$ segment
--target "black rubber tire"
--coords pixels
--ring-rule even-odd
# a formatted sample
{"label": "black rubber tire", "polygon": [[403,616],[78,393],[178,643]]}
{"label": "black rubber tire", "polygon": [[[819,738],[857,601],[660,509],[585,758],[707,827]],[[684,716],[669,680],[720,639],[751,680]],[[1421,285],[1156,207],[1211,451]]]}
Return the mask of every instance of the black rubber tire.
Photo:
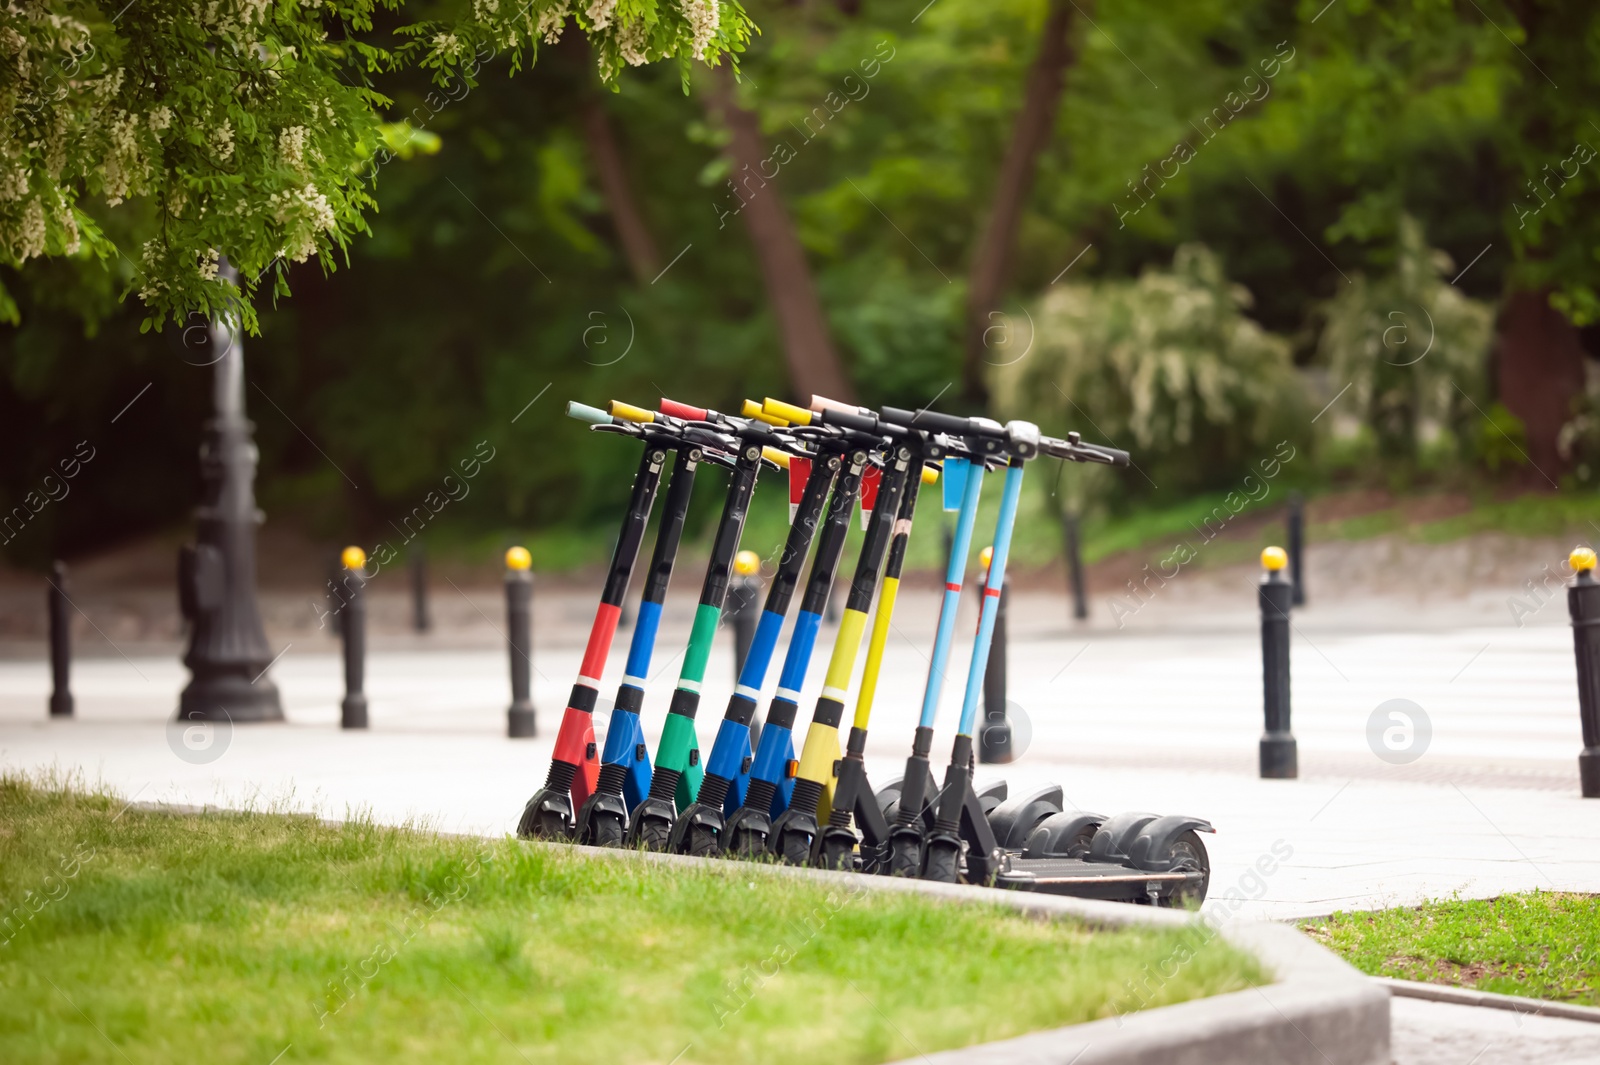
{"label": "black rubber tire", "polygon": [[917,841],[891,837],[889,864],[889,875],[914,878],[920,876],[922,860],[921,847]]}
{"label": "black rubber tire", "polygon": [[1198,888],[1188,885],[1160,896],[1157,905],[1169,908],[1197,909],[1204,900],[1209,887],[1210,866],[1208,854],[1198,835],[1192,830],[1186,830],[1174,840],[1170,852],[1175,870],[1198,871],[1205,874]]}
{"label": "black rubber tire", "polygon": [[959,878],[958,869],[960,854],[957,848],[946,846],[931,846],[927,851],[925,868],[923,872],[923,879],[943,883],[957,883]]}
{"label": "black rubber tire", "polygon": [[638,844],[651,851],[667,851],[669,847],[672,825],[662,818],[646,817],[639,823],[636,837]]}
{"label": "black rubber tire", "polygon": [[762,858],[766,852],[766,838],[761,835],[736,829],[729,837],[724,852],[727,857],[749,860]]}
{"label": "black rubber tire", "polygon": [[854,849],[847,841],[840,839],[829,839],[825,837],[819,849],[817,866],[821,868],[838,871],[852,871],[854,867]]}
{"label": "black rubber tire", "polygon": [[621,819],[611,814],[597,813],[590,818],[590,830],[592,846],[619,848],[625,845],[626,833],[625,826]]}
{"label": "black rubber tire", "polygon": [[810,852],[810,840],[807,835],[798,832],[786,831],[780,836],[775,849],[778,857],[785,865],[804,866],[809,864]]}
{"label": "black rubber tire", "polygon": [[684,842],[682,852],[692,856],[711,857],[720,853],[718,834],[708,827],[696,824],[689,827]]}

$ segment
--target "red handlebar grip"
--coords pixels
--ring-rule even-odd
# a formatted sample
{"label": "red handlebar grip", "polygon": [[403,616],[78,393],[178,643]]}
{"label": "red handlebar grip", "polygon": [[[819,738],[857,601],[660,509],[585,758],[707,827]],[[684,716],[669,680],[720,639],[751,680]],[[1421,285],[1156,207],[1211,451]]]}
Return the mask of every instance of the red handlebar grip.
{"label": "red handlebar grip", "polygon": [[662,398],[659,405],[660,412],[669,416],[690,421],[709,421],[709,413],[706,409],[694,407],[683,403],[666,398]]}

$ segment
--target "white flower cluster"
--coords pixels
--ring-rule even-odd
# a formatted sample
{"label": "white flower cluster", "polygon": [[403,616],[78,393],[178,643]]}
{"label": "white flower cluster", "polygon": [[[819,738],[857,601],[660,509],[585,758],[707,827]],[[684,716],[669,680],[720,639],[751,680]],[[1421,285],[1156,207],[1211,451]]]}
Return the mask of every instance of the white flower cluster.
{"label": "white flower cluster", "polygon": [[234,134],[230,119],[224,118],[222,123],[213,133],[213,150],[219,160],[226,162],[232,157],[234,150]]}
{"label": "white flower cluster", "polygon": [[269,200],[276,220],[286,227],[286,242],[283,253],[295,262],[306,262],[316,251],[316,238],[319,233],[335,231],[337,220],[327,198],[311,183],[302,188],[274,193]]}
{"label": "white flower cluster", "polygon": [[546,44],[554,44],[559,41],[567,18],[570,13],[570,0],[558,0],[540,13],[536,31]]}
{"label": "white flower cluster", "polygon": [[617,4],[617,0],[591,0],[585,12],[594,32],[607,29],[611,24]]}
{"label": "white flower cluster", "polygon": [[204,281],[214,281],[218,275],[220,264],[220,252],[215,248],[210,248],[204,253],[198,266],[199,277]]}
{"label": "white flower cluster", "polygon": [[173,111],[165,106],[158,106],[150,111],[147,117],[148,124],[153,131],[159,134],[170,128],[174,118]]}
{"label": "white flower cluster", "polygon": [[641,19],[630,23],[620,24],[615,35],[620,56],[631,66],[639,66],[647,63],[647,24]]}
{"label": "white flower cluster", "polygon": [[138,117],[125,111],[113,111],[107,127],[107,147],[103,165],[104,193],[108,206],[117,206],[127,196],[138,192],[148,174],[149,164],[144,158],[137,136],[139,125]]}
{"label": "white flower cluster", "polygon": [[680,0],[681,10],[690,23],[692,35],[692,55],[697,60],[704,60],[706,49],[718,31],[720,19],[720,5],[718,0]]}
{"label": "white flower cluster", "polygon": [[297,171],[303,171],[305,167],[305,153],[308,130],[302,126],[295,126],[281,130],[278,139],[278,151],[283,164]]}
{"label": "white flower cluster", "polygon": [[31,198],[25,204],[11,250],[17,260],[22,261],[45,252],[47,231],[43,206],[38,198]]}
{"label": "white flower cluster", "polygon": [[474,0],[473,8],[475,19],[480,22],[487,22],[497,13],[499,6],[499,0]]}
{"label": "white flower cluster", "polygon": [[27,195],[29,172],[27,168],[7,160],[0,164],[0,202],[20,200]]}
{"label": "white flower cluster", "polygon": [[434,53],[446,61],[454,61],[461,51],[461,43],[456,35],[452,33],[441,33],[434,36],[433,41]]}

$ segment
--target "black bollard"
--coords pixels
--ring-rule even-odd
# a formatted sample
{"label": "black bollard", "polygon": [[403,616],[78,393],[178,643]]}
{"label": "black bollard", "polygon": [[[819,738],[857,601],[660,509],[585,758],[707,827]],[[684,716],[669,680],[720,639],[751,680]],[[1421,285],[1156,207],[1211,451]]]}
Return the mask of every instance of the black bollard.
{"label": "black bollard", "polygon": [[343,640],[343,660],[346,692],[341,705],[341,728],[346,729],[366,729],[368,724],[367,700],[364,691],[364,663],[366,647],[366,609],[364,593],[365,579],[362,572],[367,558],[360,548],[352,546],[345,549],[341,556],[344,570],[339,586],[344,599],[340,629]]}
{"label": "black bollard", "polygon": [[532,591],[531,556],[525,548],[514,545],[505,554],[506,573],[505,581],[512,698],[508,713],[508,737],[513,738],[533,738],[536,734],[535,710],[531,700],[531,663]]}
{"label": "black bollard", "polygon": [[1078,620],[1086,619],[1088,615],[1085,581],[1083,573],[1078,515],[1073,511],[1063,513],[1066,559],[1070,591],[1073,598],[1073,617]]}
{"label": "black bollard", "polygon": [[1007,620],[1009,593],[1009,577],[1003,583],[997,607],[994,632],[984,679],[984,700],[985,722],[979,743],[979,761],[986,764],[1003,764],[1013,761],[1012,728],[1007,716]]}
{"label": "black bollard", "polygon": [[1574,582],[1568,586],[1569,611],[1574,637],[1581,729],[1584,748],[1579,756],[1581,794],[1587,798],[1600,798],[1600,582],[1595,581],[1596,552],[1581,546],[1571,553],[1569,561],[1575,572]]}
{"label": "black bollard", "polygon": [[1304,498],[1298,491],[1289,493],[1288,500],[1287,527],[1289,568],[1292,585],[1292,604],[1297,607],[1305,604],[1304,535]]}
{"label": "black bollard", "polygon": [[1261,559],[1265,570],[1258,592],[1261,614],[1265,730],[1259,744],[1260,777],[1264,779],[1293,779],[1298,777],[1297,745],[1291,731],[1289,636],[1292,588],[1283,571],[1287,563],[1287,555],[1281,548],[1269,547],[1262,552]]}
{"label": "black bollard", "polygon": [[425,552],[419,543],[412,553],[410,559],[410,570],[413,604],[413,629],[419,633],[426,633],[431,627],[431,620],[428,607],[427,592],[427,564]]}
{"label": "black bollard", "polygon": [[327,612],[324,616],[328,624],[329,636],[336,637],[342,635],[342,618],[344,607],[348,599],[348,593],[346,589],[346,570],[342,560],[342,552],[336,551],[329,556],[325,597],[327,601]]}
{"label": "black bollard", "polygon": [[66,591],[66,568],[63,562],[57,561],[53,564],[47,601],[53,689],[49,701],[49,713],[51,717],[69,717],[74,713],[74,700],[70,690],[70,605]]}

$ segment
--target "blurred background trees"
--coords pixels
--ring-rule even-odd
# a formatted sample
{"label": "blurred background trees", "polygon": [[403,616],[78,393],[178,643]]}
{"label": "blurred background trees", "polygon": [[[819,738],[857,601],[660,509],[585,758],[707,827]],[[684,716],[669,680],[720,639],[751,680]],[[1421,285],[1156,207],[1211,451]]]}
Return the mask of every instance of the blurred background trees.
{"label": "blurred background trees", "polygon": [[[559,414],[564,400],[680,396],[731,409],[746,395],[834,392],[857,400],[1025,416],[1134,449],[1141,470],[1094,488],[1094,505],[1119,509],[1236,480],[1280,438],[1306,448],[1308,476],[1362,476],[1377,455],[1407,484],[1447,478],[1544,486],[1585,483],[1600,472],[1600,402],[1589,386],[1600,317],[1600,10],[1570,0],[1262,2],[843,0],[748,7],[756,27],[738,80],[664,64],[627,69],[608,92],[591,46],[573,34],[512,79],[508,54],[488,57],[469,91],[440,95],[428,70],[375,76],[403,145],[376,175],[371,234],[349,244],[349,268],[326,274],[317,260],[286,268],[293,298],[257,302],[262,334],[246,344],[266,509],[321,536],[380,535],[483,439],[500,450],[440,528],[588,530],[626,491],[628,449],[592,445]],[[19,564],[183,523],[209,379],[179,326],[141,336],[128,267],[55,258],[0,271],[21,323],[0,333],[0,503],[9,511],[79,439],[97,446],[92,500],[46,510],[2,552]]]}

